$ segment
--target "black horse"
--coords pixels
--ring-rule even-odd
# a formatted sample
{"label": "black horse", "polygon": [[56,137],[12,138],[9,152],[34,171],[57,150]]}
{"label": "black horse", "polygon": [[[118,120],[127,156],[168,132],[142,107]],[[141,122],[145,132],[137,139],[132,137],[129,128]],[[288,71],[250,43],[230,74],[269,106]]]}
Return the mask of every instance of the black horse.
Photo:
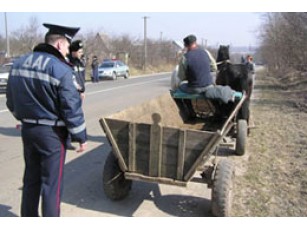
{"label": "black horse", "polygon": [[[216,60],[218,68],[218,72],[216,80],[216,85],[226,85],[230,86],[233,90],[241,92],[246,92],[247,98],[238,114],[238,119],[245,119],[248,123],[249,119],[249,109],[251,90],[251,85],[252,83],[250,79],[247,65],[243,64],[232,64],[230,61],[229,50],[229,46],[225,46],[221,45],[219,48],[217,55],[217,60]],[[228,111],[225,112],[229,114],[233,108],[232,104],[222,108]]]}

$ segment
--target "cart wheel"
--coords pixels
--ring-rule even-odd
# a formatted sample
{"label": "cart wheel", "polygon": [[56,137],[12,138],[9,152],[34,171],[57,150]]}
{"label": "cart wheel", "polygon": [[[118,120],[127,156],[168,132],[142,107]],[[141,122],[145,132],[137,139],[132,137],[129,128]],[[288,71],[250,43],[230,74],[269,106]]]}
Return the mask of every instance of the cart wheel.
{"label": "cart wheel", "polygon": [[242,119],[239,119],[237,125],[237,129],[236,146],[236,151],[235,149],[236,154],[241,156],[245,154],[246,149],[247,131],[248,130],[247,121]]}
{"label": "cart wheel", "polygon": [[132,181],[130,180],[125,179],[124,174],[121,170],[118,164],[118,161],[112,152],[110,152],[106,160],[103,171],[103,188],[106,195],[106,196],[112,200],[119,200],[123,199],[128,195],[131,188]]}
{"label": "cart wheel", "polygon": [[234,167],[231,161],[227,159],[223,159],[218,163],[214,177],[212,192],[212,214],[215,216],[221,217],[225,217],[230,215],[232,200],[233,181],[234,177]]}

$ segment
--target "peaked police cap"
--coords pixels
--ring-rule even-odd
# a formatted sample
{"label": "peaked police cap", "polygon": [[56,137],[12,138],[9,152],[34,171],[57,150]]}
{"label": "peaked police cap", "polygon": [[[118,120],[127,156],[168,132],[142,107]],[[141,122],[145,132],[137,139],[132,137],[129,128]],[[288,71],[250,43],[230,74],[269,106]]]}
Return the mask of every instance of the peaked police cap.
{"label": "peaked police cap", "polygon": [[45,23],[42,25],[44,26],[49,29],[49,30],[46,35],[50,35],[52,34],[57,35],[61,35],[67,38],[69,41],[70,42],[75,35],[79,30],[81,28],[77,27],[69,27],[57,25]]}

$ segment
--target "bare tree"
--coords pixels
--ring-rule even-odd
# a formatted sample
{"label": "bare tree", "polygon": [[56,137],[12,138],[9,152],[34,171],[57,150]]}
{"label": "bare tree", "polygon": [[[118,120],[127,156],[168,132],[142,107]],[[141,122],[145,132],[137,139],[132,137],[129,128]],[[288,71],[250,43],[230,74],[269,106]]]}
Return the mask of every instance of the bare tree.
{"label": "bare tree", "polygon": [[[104,33],[90,32],[83,35],[78,35],[79,39],[83,40],[85,44],[85,52],[88,57],[92,57],[94,55],[98,56],[100,61],[104,59],[115,58],[121,59],[121,60],[138,69],[142,69],[144,51],[142,39],[138,39],[126,34],[110,37]],[[148,39],[148,65],[155,67],[172,63],[173,64],[175,60],[176,56],[176,52],[172,46],[170,41],[164,40],[166,41]]]}
{"label": "bare tree", "polygon": [[0,33],[0,64],[1,66],[4,62],[5,64],[6,58],[5,58],[6,56],[6,43],[5,38],[2,37]]}
{"label": "bare tree", "polygon": [[[143,62],[143,58],[144,52],[142,39],[134,38],[127,34],[125,34],[118,36],[110,36],[104,32],[91,31],[84,34],[78,34],[75,39],[79,39],[83,41],[85,54],[89,62],[94,55],[101,60],[115,57],[118,58],[126,58],[122,61],[128,62],[127,59],[129,60],[129,65],[134,68],[141,69]],[[11,51],[12,56],[18,56],[31,51],[39,43],[43,42],[43,36],[40,32],[41,25],[35,16],[29,19],[28,24],[12,32],[10,37]],[[176,51],[171,42],[172,41],[159,39],[156,40],[152,39],[148,39],[148,52],[147,56],[148,60],[148,65],[152,67],[159,67],[164,65],[175,64],[176,56]],[[0,35],[0,49],[3,45],[3,39]]]}
{"label": "bare tree", "polygon": [[7,50],[6,49],[6,48],[5,45],[6,47],[5,39],[0,33],[0,52],[3,51]]}
{"label": "bare tree", "polygon": [[28,24],[26,26],[22,26],[21,28],[16,30],[12,32],[12,35],[10,39],[11,41],[11,50],[12,56],[17,56],[30,51],[33,50],[34,46],[41,42],[43,42],[43,35],[38,31],[41,26],[37,18],[33,17],[31,17]]}
{"label": "bare tree", "polygon": [[270,70],[276,72],[277,74],[281,74],[292,69],[300,71],[307,71],[307,66],[305,62],[307,55],[306,47],[307,49],[307,14],[303,12],[295,13],[267,13],[264,18],[264,22],[262,26],[260,51],[262,56],[265,60]]}

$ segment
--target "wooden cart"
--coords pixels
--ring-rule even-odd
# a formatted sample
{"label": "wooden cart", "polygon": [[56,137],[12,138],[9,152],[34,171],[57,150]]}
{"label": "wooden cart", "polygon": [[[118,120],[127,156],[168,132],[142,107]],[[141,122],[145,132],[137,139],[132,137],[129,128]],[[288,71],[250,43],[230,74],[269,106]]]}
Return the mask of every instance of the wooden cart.
{"label": "wooden cart", "polygon": [[107,196],[113,200],[119,200],[125,198],[128,194],[131,188],[132,180],[184,186],[192,179],[197,169],[202,168],[202,182],[208,184],[208,188],[212,188],[212,213],[216,216],[228,216],[230,211],[231,203],[231,195],[234,173],[234,168],[232,162],[228,159],[222,159],[221,161],[208,164],[208,160],[216,151],[217,147],[221,144],[223,139],[232,128],[236,125],[235,117],[245,99],[245,96],[240,100],[230,116],[220,129],[215,131],[205,131],[196,129],[193,125],[184,124],[180,116],[176,104],[169,94],[167,94],[138,106],[133,107],[105,118],[100,118],[100,123],[106,135],[112,146],[112,151],[109,155],[105,163],[103,173],[103,180],[104,190]]}

